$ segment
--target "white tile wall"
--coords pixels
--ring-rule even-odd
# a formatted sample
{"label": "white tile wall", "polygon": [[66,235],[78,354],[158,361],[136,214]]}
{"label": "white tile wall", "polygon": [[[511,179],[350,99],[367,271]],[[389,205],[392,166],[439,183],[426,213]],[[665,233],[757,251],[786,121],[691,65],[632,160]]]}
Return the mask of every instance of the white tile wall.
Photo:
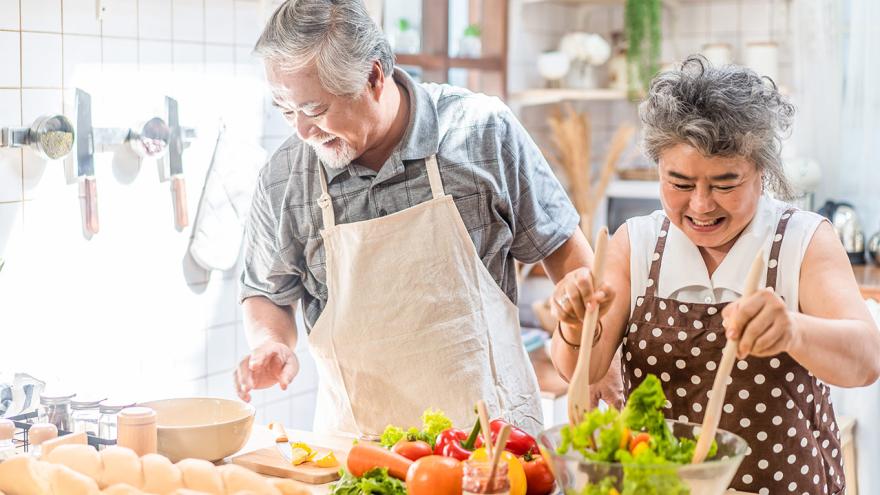
{"label": "white tile wall", "polygon": [[61,0],[26,0],[19,3],[21,18],[21,29],[29,31],[60,32],[62,27]]}
{"label": "white tile wall", "polygon": [[[186,255],[191,230],[175,231],[168,183],[161,180],[161,162],[139,159],[124,146],[96,154],[100,232],[89,240],[82,233],[78,188],[69,163],[44,161],[30,150],[0,148],[0,255],[7,263],[0,275],[0,334],[15,328],[22,346],[0,346],[0,371],[25,370],[51,381],[65,381],[84,390],[97,387],[109,395],[133,394],[143,398],[205,394],[233,398],[232,369],[247,352],[237,294],[238,269],[213,274],[197,268]],[[174,95],[180,102],[182,124],[196,127],[200,137],[184,154],[190,217],[194,219],[219,120],[223,119],[236,138],[261,141],[264,134],[262,67],[249,55],[262,23],[257,0],[113,0],[103,21],[97,21],[94,0],[0,0],[0,121],[0,126],[29,126],[38,115],[63,112],[72,117],[74,88],[85,88],[92,93],[94,126],[127,127],[162,111],[163,95]],[[289,392],[266,390],[254,395],[261,416],[310,427],[316,382],[315,367],[304,348],[298,348],[303,370]],[[37,356],[28,352],[37,338],[53,343],[48,352]],[[283,131],[271,129],[271,139],[281,140]],[[96,356],[97,344],[114,352]]]}
{"label": "white tile wall", "polygon": [[18,30],[20,27],[20,17],[19,0],[0,0],[0,29],[7,30]]}
{"label": "white tile wall", "polygon": [[21,81],[20,56],[21,51],[20,36],[18,32],[12,32],[0,31],[0,53],[4,54],[3,60],[9,60],[9,66],[0,71],[0,87],[4,87],[8,88],[13,87],[20,87]]}

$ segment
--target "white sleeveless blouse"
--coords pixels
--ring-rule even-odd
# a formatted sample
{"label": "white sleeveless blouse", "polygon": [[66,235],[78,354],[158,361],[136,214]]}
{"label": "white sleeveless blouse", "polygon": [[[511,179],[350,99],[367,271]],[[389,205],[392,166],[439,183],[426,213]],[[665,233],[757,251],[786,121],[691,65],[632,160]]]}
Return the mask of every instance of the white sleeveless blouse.
{"label": "white sleeveless blouse", "polygon": [[[765,270],[760,281],[763,288],[766,278],[766,265],[779,220],[790,205],[764,195],[759,201],[755,217],[742,233],[711,277],[697,248],[677,226],[670,224],[656,296],[685,302],[715,304],[733,301],[741,296],[748,270],[758,250],[764,248]],[[777,287],[777,293],[783,297],[789,310],[799,311],[798,297],[800,268],[805,253],[814,233],[824,218],[816,213],[797,210],[790,219],[780,248]],[[630,297],[631,315],[637,298],[644,295],[655,246],[665,215],[661,209],[648,215],[629,219],[626,223],[630,241],[631,293]]]}

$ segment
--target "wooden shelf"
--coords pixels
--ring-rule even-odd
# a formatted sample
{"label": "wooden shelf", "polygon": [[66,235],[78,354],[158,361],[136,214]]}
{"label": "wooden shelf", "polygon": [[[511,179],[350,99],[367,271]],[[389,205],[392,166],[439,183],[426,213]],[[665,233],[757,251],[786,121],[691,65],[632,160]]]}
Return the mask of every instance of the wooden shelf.
{"label": "wooden shelf", "polygon": [[880,266],[874,265],[870,264],[862,265],[853,265],[854,275],[864,298],[871,298],[880,301]]}
{"label": "wooden shelf", "polygon": [[627,99],[626,92],[612,89],[577,89],[566,88],[562,89],[531,89],[511,94],[509,98],[510,102],[523,106],[540,105],[558,103],[564,101],[622,101]]}
{"label": "wooden shelf", "polygon": [[[623,5],[626,0],[522,0],[522,4],[537,4],[541,3],[577,6],[606,6]],[[679,4],[679,0],[662,0],[663,5],[668,8],[677,8]]]}
{"label": "wooden shelf", "polygon": [[448,57],[441,55],[419,54],[395,54],[397,65],[418,66],[428,70],[447,70],[453,68],[500,71],[504,68],[502,59],[498,56],[494,57],[472,58]]}

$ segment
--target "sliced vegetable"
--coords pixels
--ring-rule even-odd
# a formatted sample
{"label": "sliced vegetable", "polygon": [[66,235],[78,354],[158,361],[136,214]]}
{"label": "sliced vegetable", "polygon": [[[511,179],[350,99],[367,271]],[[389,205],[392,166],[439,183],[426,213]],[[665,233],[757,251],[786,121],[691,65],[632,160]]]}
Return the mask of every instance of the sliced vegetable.
{"label": "sliced vegetable", "polygon": [[350,472],[355,476],[362,476],[369,471],[376,468],[385,468],[390,475],[401,480],[405,479],[407,471],[411,465],[412,461],[401,455],[374,444],[364,443],[359,443],[353,446],[348,455],[347,466]]}
{"label": "sliced vegetable", "polygon": [[406,485],[409,495],[460,495],[462,491],[462,466],[460,461],[450,457],[433,455],[422,458],[415,462],[409,469],[406,480]]}
{"label": "sliced vegetable", "polygon": [[294,465],[299,465],[309,461],[310,459],[311,452],[302,448],[298,447],[292,447],[291,458],[291,463]]}
{"label": "sliced vegetable", "polygon": [[319,467],[335,467],[340,465],[333,451],[332,450],[322,454],[317,455],[313,458],[313,462]]}

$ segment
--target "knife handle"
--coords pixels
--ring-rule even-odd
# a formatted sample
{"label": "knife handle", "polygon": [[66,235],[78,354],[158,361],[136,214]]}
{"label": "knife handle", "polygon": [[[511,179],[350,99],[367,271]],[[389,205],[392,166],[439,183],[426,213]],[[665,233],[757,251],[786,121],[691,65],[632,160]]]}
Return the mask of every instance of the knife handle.
{"label": "knife handle", "polygon": [[172,177],[172,188],[174,205],[176,226],[180,229],[182,229],[188,225],[188,218],[186,194],[185,180],[182,175],[176,175]]}
{"label": "knife handle", "polygon": [[84,225],[87,232],[93,235],[98,233],[99,229],[98,211],[97,204],[97,192],[96,179],[93,177],[83,177],[82,182],[81,191],[83,202]]}

